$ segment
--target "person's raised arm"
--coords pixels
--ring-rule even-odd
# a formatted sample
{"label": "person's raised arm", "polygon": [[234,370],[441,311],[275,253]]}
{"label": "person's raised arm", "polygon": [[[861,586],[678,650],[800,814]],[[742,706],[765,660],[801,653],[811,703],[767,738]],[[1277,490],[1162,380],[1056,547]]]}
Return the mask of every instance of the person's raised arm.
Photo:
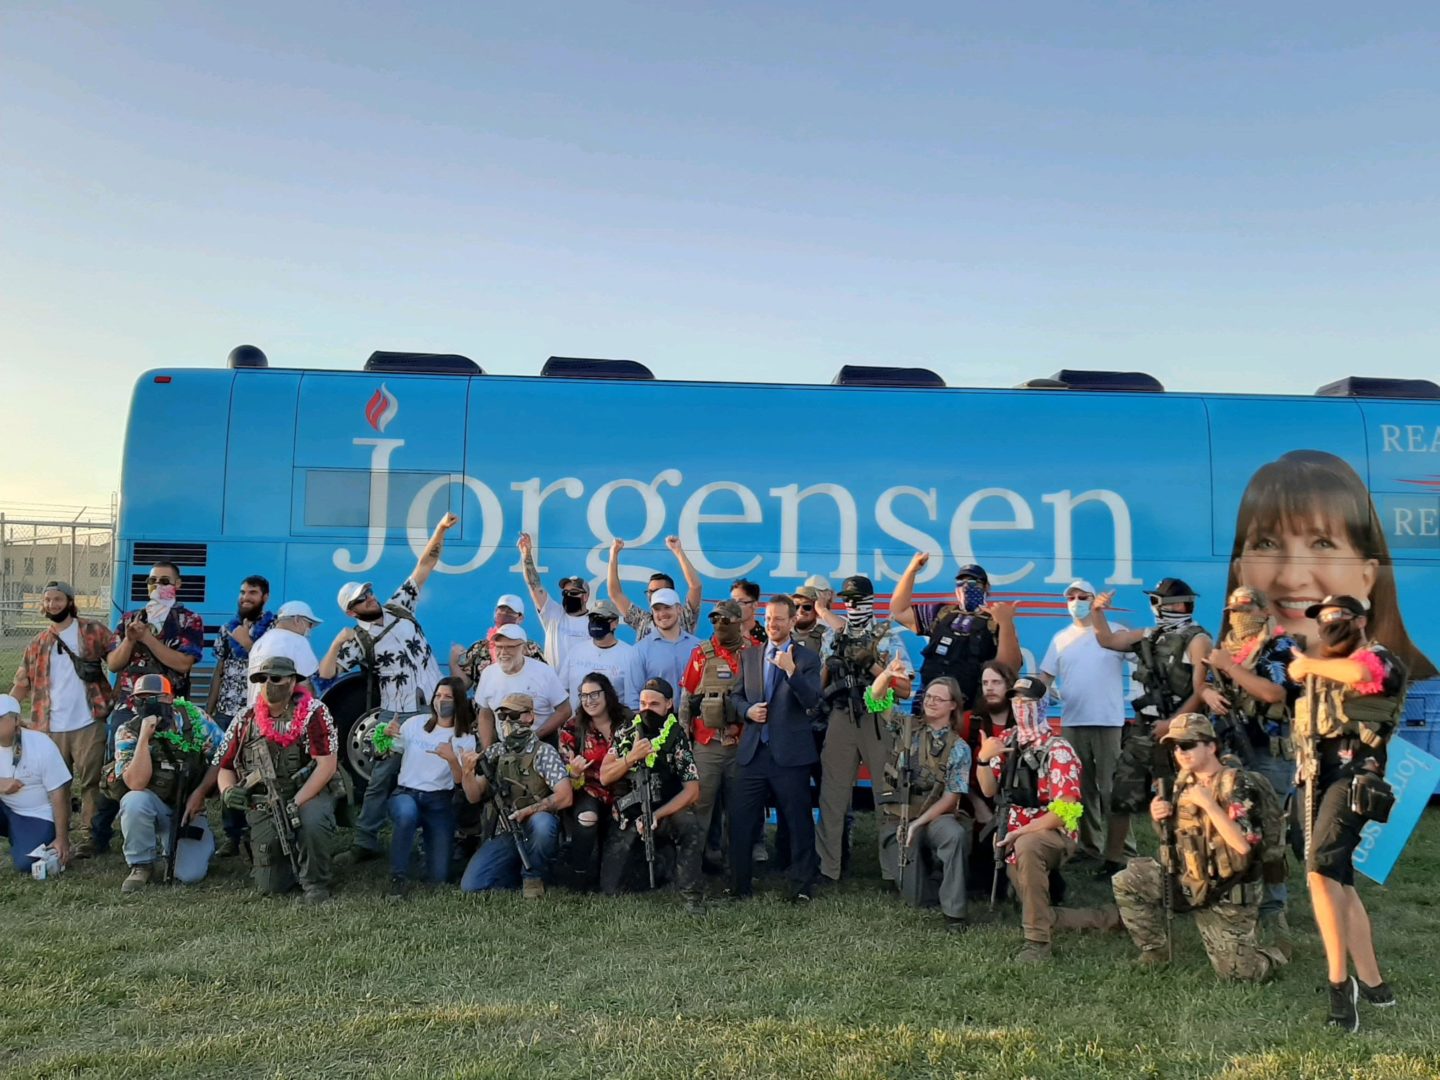
{"label": "person's raised arm", "polygon": [[417,591],[421,590],[437,564],[443,549],[446,533],[458,523],[459,519],[455,514],[447,512],[434,529],[411,574],[411,578]]}
{"label": "person's raised arm", "polygon": [[1115,630],[1110,627],[1105,612],[1113,601],[1114,591],[1097,594],[1092,604],[1092,626],[1098,644],[1111,651],[1128,652],[1144,637],[1144,630]]}
{"label": "person's raised arm", "polygon": [[533,541],[528,533],[520,532],[517,542],[517,547],[521,555],[522,563],[522,574],[537,612],[541,611],[547,604],[549,597],[542,583],[534,560]]}
{"label": "person's raised arm", "polygon": [[927,564],[930,557],[928,553],[916,551],[896,585],[890,601],[890,618],[912,632],[918,633],[918,618],[912,604],[913,589],[918,571]]}
{"label": "person's raised arm", "polygon": [[701,577],[685,552],[679,536],[666,536],[665,544],[676,558],[687,586],[684,601],[697,620],[703,600],[703,585]]}
{"label": "person's raised arm", "polygon": [[620,572],[619,555],[624,547],[624,540],[615,537],[610,544],[607,571],[607,588],[610,599],[616,606],[623,620],[634,604],[624,593]]}
{"label": "person's raised arm", "polygon": [[319,660],[318,673],[321,678],[327,680],[335,678],[339,670],[339,657],[342,651],[349,642],[354,639],[357,632],[356,628],[352,626],[343,629],[337,634],[324,656]]}
{"label": "person's raised arm", "polygon": [[996,659],[1016,672],[1023,670],[1023,656],[1018,638],[1015,604],[1010,602],[991,602],[985,606],[996,624],[997,634],[997,652]]}

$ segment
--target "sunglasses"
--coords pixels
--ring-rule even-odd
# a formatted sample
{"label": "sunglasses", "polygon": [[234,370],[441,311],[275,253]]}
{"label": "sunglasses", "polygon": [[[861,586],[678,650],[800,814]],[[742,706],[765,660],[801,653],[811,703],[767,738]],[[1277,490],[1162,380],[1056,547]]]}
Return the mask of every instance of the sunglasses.
{"label": "sunglasses", "polygon": [[258,674],[250,677],[250,682],[255,684],[272,683],[279,683],[287,681],[295,677],[288,675],[264,674]]}
{"label": "sunglasses", "polygon": [[807,612],[815,610],[815,605],[812,603],[797,603],[795,606],[797,611],[803,611]]}
{"label": "sunglasses", "polygon": [[175,584],[175,580],[168,576],[148,576],[146,579],[147,584],[156,585],[168,585]]}
{"label": "sunglasses", "polygon": [[1331,623],[1341,621],[1351,621],[1356,617],[1352,612],[1342,609],[1333,609],[1320,612],[1317,622],[1322,623]]}
{"label": "sunglasses", "polygon": [[524,711],[515,711],[503,709],[497,709],[496,714],[497,718],[507,723],[515,720],[528,714]]}
{"label": "sunglasses", "polygon": [[1202,740],[1178,740],[1173,743],[1175,749],[1188,752],[1193,750],[1198,746],[1202,744]]}

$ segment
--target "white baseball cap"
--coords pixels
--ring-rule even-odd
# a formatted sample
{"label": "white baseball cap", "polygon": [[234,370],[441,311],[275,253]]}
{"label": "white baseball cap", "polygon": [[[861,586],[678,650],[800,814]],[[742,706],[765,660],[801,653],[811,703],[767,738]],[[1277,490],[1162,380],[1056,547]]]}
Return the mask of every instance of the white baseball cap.
{"label": "white baseball cap", "polygon": [[349,615],[349,608],[358,596],[367,590],[373,589],[373,583],[351,581],[344,584],[340,589],[337,595],[337,602],[342,611]]}
{"label": "white baseball cap", "polygon": [[675,606],[680,605],[681,600],[676,590],[669,588],[661,588],[653,593],[650,598],[650,604],[652,608],[658,605]]}
{"label": "white baseball cap", "polygon": [[496,607],[506,607],[510,609],[518,615],[524,615],[526,610],[522,598],[516,594],[503,594],[496,600]]}
{"label": "white baseball cap", "polygon": [[286,601],[278,610],[276,618],[284,618],[299,617],[317,625],[323,621],[316,616],[310,606],[304,601]]}
{"label": "white baseball cap", "polygon": [[518,624],[505,624],[496,628],[495,632],[496,636],[502,636],[515,641],[527,641],[528,638],[524,630]]}
{"label": "white baseball cap", "polygon": [[1065,592],[1067,594],[1072,591],[1080,591],[1092,595],[1097,595],[1097,591],[1092,584],[1085,579],[1075,579],[1066,587]]}
{"label": "white baseball cap", "polygon": [[820,575],[813,575],[805,580],[804,585],[819,591],[823,591],[834,592],[833,588],[828,579]]}
{"label": "white baseball cap", "polygon": [[21,706],[17,699],[8,694],[0,694],[0,716],[5,716],[13,714],[18,716],[21,711]]}

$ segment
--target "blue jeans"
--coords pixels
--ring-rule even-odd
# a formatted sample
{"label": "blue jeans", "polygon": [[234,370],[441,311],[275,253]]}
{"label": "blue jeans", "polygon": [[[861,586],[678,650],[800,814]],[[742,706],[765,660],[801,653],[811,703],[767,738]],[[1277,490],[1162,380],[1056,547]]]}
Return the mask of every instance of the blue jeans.
{"label": "blue jeans", "polygon": [[394,878],[407,878],[417,827],[422,831],[427,881],[442,884],[448,879],[452,855],[456,816],[452,789],[436,791],[422,791],[398,786],[389,799],[389,815],[393,826],[390,850],[391,873]]}
{"label": "blue jeans", "polygon": [[54,821],[20,815],[0,801],[0,836],[9,836],[12,862],[16,870],[28,874],[34,861],[28,853],[41,844],[49,844],[55,839],[56,833]]}
{"label": "blue jeans", "polygon": [[[462,876],[461,885],[462,892],[475,892],[496,889],[514,889],[519,887],[522,875],[522,864],[514,839],[507,833],[499,832],[472,856]],[[538,811],[519,826],[525,835],[526,850],[532,869],[523,873],[526,878],[543,878],[547,865],[558,848],[560,820],[553,814]]]}
{"label": "blue jeans", "polygon": [[[119,802],[119,816],[126,862],[132,866],[153,864],[158,852],[168,854],[168,840],[173,810],[150,790],[129,791]],[[189,823],[200,830],[201,836],[187,839],[182,832],[175,861],[175,878],[184,883],[198,882],[206,876],[210,859],[215,849],[215,841],[207,819],[202,815]]]}
{"label": "blue jeans", "polygon": [[[119,804],[105,793],[103,772],[102,783],[97,799],[97,807],[91,830],[91,841],[97,853],[107,851],[114,832],[114,823],[119,811]],[[134,715],[127,705],[121,705],[112,711],[106,722],[106,736],[104,756],[105,763],[113,762],[115,751],[115,738],[119,727]]]}
{"label": "blue jeans", "polygon": [[[375,762],[365,792],[352,843],[356,847],[379,853],[382,849],[379,834],[387,818],[388,802],[398,778],[402,757],[399,752],[393,752],[388,756]],[[383,726],[404,715],[387,710],[380,710],[378,723]]]}
{"label": "blue jeans", "polygon": [[[1267,748],[1256,747],[1254,751],[1253,770],[1268,779],[1283,803],[1287,808],[1295,790],[1295,762],[1271,755]],[[1284,912],[1288,901],[1288,886],[1284,882],[1277,884],[1266,884],[1260,907],[1260,914],[1266,915]],[[1288,813],[1285,820],[1289,820]]]}

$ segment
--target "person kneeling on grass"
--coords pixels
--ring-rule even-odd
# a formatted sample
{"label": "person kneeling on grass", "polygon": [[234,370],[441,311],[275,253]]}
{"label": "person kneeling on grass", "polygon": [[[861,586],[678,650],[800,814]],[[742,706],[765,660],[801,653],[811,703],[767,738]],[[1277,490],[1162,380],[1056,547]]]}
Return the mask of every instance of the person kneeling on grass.
{"label": "person kneeling on grass", "polygon": [[539,740],[534,731],[534,702],[530,695],[512,692],[501,701],[494,711],[501,738],[480,754],[469,750],[462,755],[461,783],[468,801],[478,803],[488,796],[496,798],[499,823],[496,834],[473,855],[461,878],[461,890],[466,893],[521,887],[525,899],[543,898],[545,872],[559,845],[559,812],[571,806],[575,794],[570,775],[556,748]]}
{"label": "person kneeling on grass", "polygon": [[[263,693],[229,725],[217,755],[219,786],[225,806],[245,812],[251,839],[254,882],[264,894],[281,894],[300,884],[306,902],[319,903],[329,899],[336,834],[335,793],[339,787],[336,729],[327,707],[302,688],[297,690],[298,674],[290,657],[276,655],[265,658],[251,676],[251,681],[263,683]],[[280,812],[276,813],[273,797],[278,797]]]}
{"label": "person kneeling on grass", "polygon": [[20,704],[12,695],[0,694],[0,834],[10,839],[12,864],[21,873],[30,873],[33,861],[29,853],[40,845],[53,844],[63,864],[70,862],[71,853],[68,842],[71,775],[59,751],[45,733],[23,728],[20,723]]}

